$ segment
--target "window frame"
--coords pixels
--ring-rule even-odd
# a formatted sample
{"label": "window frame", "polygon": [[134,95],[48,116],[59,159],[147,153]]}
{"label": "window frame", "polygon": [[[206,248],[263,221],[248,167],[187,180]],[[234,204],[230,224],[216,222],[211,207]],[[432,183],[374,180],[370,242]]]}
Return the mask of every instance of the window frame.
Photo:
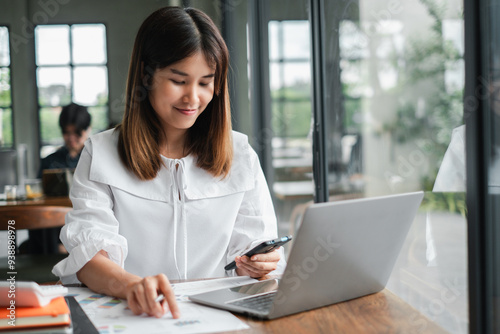
{"label": "window frame", "polygon": [[269,74],[269,54],[268,50],[269,46],[268,37],[268,9],[269,4],[267,0],[254,0],[248,2],[249,8],[249,20],[248,33],[249,45],[260,45],[260,47],[250,47],[249,54],[249,60],[252,65],[250,68],[250,76],[252,79],[250,83],[250,94],[252,98],[251,106],[253,137],[256,141],[253,146],[259,158],[267,183],[271,189],[274,182],[274,169],[272,163],[272,147],[271,142],[272,134],[268,132],[272,129],[271,116],[271,104]]}
{"label": "window frame", "polygon": [[[96,107],[106,108],[106,120],[109,127],[110,121],[110,103],[109,94],[110,90],[109,71],[109,57],[108,28],[105,22],[79,22],[77,23],[54,23],[40,24],[35,26],[34,31],[41,26],[68,26],[69,30],[69,37],[68,41],[69,45],[69,54],[70,58],[68,64],[61,64],[39,65],[35,62],[37,56],[35,36],[34,37],[34,53],[35,65],[34,74],[36,90],[35,92],[36,97],[38,125],[39,147],[40,152],[43,147],[53,145],[50,143],[44,142],[42,136],[42,124],[40,114],[42,108],[52,108],[63,107],[64,104],[56,106],[44,106],[40,105],[38,79],[38,69],[43,68],[70,67],[70,103],[74,102],[74,68],[97,67],[106,67],[107,83],[107,89],[108,95],[106,104],[101,105],[99,104],[90,106],[84,105],[90,109]],[[81,26],[84,25],[103,25],[105,29],[105,42],[106,62],[96,64],[88,63],[84,63],[74,64],[73,55],[72,30],[72,26]]]}
{"label": "window frame", "polygon": [[467,204],[468,214],[468,243],[469,333],[494,333],[495,309],[494,300],[495,288],[495,239],[494,235],[495,225],[492,202],[488,193],[488,167],[490,162],[491,142],[491,112],[489,104],[489,96],[485,98],[478,96],[478,89],[484,89],[482,78],[488,78],[491,35],[489,33],[489,11],[483,10],[490,7],[488,1],[465,0],[464,5],[465,39],[465,72],[464,115],[466,127]]}
{"label": "window frame", "polygon": [[[6,27],[8,36],[9,60],[9,65],[7,66],[0,65],[0,69],[8,68],[9,72],[10,97],[10,105],[6,107],[0,106],[0,108],[5,109],[10,109],[11,113],[11,124],[10,124],[12,136],[11,141],[12,139],[12,145],[8,146],[1,144],[0,146],[0,150],[11,149],[15,148],[15,131],[14,124],[15,124],[14,120],[15,116],[14,109],[13,91],[12,78],[13,77],[12,72],[12,67],[11,46],[10,39],[11,41],[10,25],[0,23],[0,27]],[[3,121],[1,124],[3,125]]]}
{"label": "window frame", "polygon": [[[291,20],[270,20],[269,23],[273,22],[277,25],[278,33],[278,40],[277,42],[279,51],[279,55],[275,59],[269,58],[269,66],[278,65],[279,71],[280,79],[279,77],[280,85],[278,91],[277,97],[273,97],[272,93],[270,98],[271,104],[271,114],[274,107],[276,104],[282,113],[286,103],[292,102],[295,103],[300,103],[304,102],[312,104],[312,97],[300,97],[293,99],[287,98],[284,93],[284,89],[287,87],[284,83],[284,66],[292,64],[300,64],[309,66],[311,62],[311,58],[300,57],[294,58],[287,58],[284,53],[284,43],[285,43],[283,34],[284,32],[284,25]],[[307,22],[309,25],[309,20],[296,20],[296,22],[303,21]]]}

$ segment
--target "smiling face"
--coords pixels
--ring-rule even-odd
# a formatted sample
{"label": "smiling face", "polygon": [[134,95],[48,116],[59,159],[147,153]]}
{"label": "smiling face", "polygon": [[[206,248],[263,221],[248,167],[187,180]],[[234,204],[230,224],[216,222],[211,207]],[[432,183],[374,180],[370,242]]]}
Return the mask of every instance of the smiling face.
{"label": "smiling face", "polygon": [[154,73],[152,81],[152,87],[149,93],[149,100],[159,119],[166,135],[171,135],[185,134],[187,130],[193,125],[198,117],[205,109],[212,99],[214,92],[214,75],[215,69],[208,64],[203,54],[199,52],[191,56],[171,65],[161,69],[157,69]]}

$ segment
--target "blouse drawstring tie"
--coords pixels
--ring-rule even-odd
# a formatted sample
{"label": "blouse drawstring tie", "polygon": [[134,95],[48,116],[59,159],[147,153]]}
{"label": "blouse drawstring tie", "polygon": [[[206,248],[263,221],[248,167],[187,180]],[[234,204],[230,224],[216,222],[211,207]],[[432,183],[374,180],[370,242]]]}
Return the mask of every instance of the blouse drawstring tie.
{"label": "blouse drawstring tie", "polygon": [[[174,224],[174,261],[176,269],[180,279],[187,279],[187,228],[185,202],[185,190],[187,187],[187,181],[185,171],[184,160],[175,159],[170,162],[169,168],[173,177],[173,183],[171,189],[173,202]],[[178,210],[180,206],[181,212],[180,211],[181,218],[180,223],[183,229],[184,261],[184,275],[182,275],[178,265],[177,250],[177,239],[178,217]]]}

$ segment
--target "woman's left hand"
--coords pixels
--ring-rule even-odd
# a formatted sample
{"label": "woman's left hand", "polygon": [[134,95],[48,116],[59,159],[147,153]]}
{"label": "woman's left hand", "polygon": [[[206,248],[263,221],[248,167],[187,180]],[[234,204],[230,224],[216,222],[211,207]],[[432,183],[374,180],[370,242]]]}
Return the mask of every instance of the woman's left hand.
{"label": "woman's left hand", "polygon": [[258,254],[254,255],[250,258],[247,256],[238,256],[235,258],[236,266],[237,266],[236,273],[241,276],[249,276],[253,278],[258,278],[262,277],[266,275],[277,268],[277,265],[280,259],[279,251],[275,250],[265,254]]}

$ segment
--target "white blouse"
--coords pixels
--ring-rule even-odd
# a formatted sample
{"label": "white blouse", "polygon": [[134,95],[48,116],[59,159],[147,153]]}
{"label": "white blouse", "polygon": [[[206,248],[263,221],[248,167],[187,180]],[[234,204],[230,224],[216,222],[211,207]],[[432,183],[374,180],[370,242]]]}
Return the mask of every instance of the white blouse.
{"label": "white blouse", "polygon": [[[179,159],[169,159],[162,156],[164,165],[154,180],[142,181],[126,168],[120,159],[117,148],[118,133],[110,130],[92,136],[87,142],[75,172],[70,194],[74,209],[66,215],[66,223],[61,232],[60,238],[70,255],[54,267],[53,273],[61,278],[64,284],[77,282],[76,273],[101,250],[106,251],[111,259],[129,272],[143,277],[163,273],[170,279],[185,279],[219,277],[234,275],[234,271],[225,272],[224,266],[260,242],[277,237],[277,227],[275,214],[268,188],[256,154],[249,144],[245,135],[233,131],[234,156],[230,174],[224,179],[214,177],[206,171],[196,166],[196,160],[192,155]],[[284,256],[281,248],[281,260],[275,273],[282,272],[285,265]]]}

